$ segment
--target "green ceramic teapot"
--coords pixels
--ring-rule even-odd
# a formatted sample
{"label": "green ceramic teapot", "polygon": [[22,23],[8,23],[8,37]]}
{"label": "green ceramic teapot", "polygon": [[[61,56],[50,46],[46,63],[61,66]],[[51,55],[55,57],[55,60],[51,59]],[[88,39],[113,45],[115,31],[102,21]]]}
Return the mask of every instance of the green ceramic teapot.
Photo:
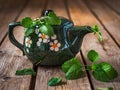
{"label": "green ceramic teapot", "polygon": [[[13,31],[16,26],[22,26],[20,22],[14,22],[9,24],[9,33],[8,31],[10,41],[21,50],[23,51],[23,52],[29,59],[33,64],[46,65],[60,65],[64,63],[66,61],[74,57],[79,52],[84,36],[89,33],[93,32],[90,26],[74,26],[72,21],[69,20],[65,18],[61,17],[59,17],[61,21],[60,25],[52,25],[53,31],[54,29],[54,34],[51,36],[50,36],[42,32],[38,29],[42,26],[38,24],[34,26],[33,31],[34,29],[34,32],[27,36],[24,36],[24,40],[23,45],[18,42],[15,38],[13,34]],[[51,10],[46,10],[44,14],[44,16],[47,16],[49,12],[54,12]]]}

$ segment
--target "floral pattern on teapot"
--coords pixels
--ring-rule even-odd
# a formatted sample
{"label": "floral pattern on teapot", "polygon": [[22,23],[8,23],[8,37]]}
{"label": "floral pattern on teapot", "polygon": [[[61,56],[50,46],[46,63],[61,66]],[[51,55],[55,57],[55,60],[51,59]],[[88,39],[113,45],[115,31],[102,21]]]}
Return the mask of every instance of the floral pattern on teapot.
{"label": "floral pattern on teapot", "polygon": [[[50,37],[47,35],[38,31],[40,30],[36,28],[38,28],[38,26],[36,26],[35,33],[38,37],[38,41],[36,42],[36,46],[39,47],[41,46],[41,43],[48,43],[49,45],[49,50],[54,51],[56,52],[60,50],[61,44],[62,43],[59,43],[57,39],[57,35],[55,33],[54,35]],[[27,48],[27,52],[29,52],[29,48],[31,47],[32,41],[30,36],[29,36],[25,38],[25,45]]]}

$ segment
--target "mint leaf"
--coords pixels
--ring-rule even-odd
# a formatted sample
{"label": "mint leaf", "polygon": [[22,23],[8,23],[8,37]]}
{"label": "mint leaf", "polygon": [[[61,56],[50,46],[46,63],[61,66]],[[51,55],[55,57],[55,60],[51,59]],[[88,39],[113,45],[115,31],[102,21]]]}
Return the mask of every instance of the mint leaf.
{"label": "mint leaf", "polygon": [[24,28],[25,36],[28,36],[34,32],[34,29],[32,28]]}
{"label": "mint leaf", "polygon": [[54,77],[52,78],[48,81],[48,85],[50,86],[54,86],[60,84],[62,82],[62,78],[61,77],[57,78]]}
{"label": "mint leaf", "polygon": [[87,55],[88,59],[93,62],[97,61],[99,58],[99,54],[94,50],[90,50]]}
{"label": "mint leaf", "polygon": [[22,19],[21,24],[23,27],[28,28],[31,26],[33,21],[32,20],[30,17],[26,17]]}
{"label": "mint leaf", "polygon": [[49,11],[48,16],[45,16],[48,18],[45,19],[47,24],[54,25],[60,25],[61,23],[61,19],[59,17],[58,18],[54,12],[50,12]]}
{"label": "mint leaf", "polygon": [[95,32],[98,36],[98,40],[99,38],[100,43],[102,43],[103,38],[102,40],[102,35],[99,29],[98,25],[94,25],[92,28],[93,32]]}
{"label": "mint leaf", "polygon": [[18,70],[17,70],[15,74],[18,75],[36,75],[36,73],[33,69],[29,68],[24,68],[26,69]]}
{"label": "mint leaf", "polygon": [[49,17],[47,18],[46,19],[46,23],[50,24],[51,25],[60,25],[61,24],[61,20],[57,17]]}
{"label": "mint leaf", "polygon": [[98,34],[99,40],[102,44],[102,40],[103,40],[101,32],[96,33]]}
{"label": "mint leaf", "polygon": [[98,25],[94,25],[92,28],[95,32],[99,32],[99,28]]}
{"label": "mint leaf", "polygon": [[117,77],[118,75],[117,71],[109,64],[105,62],[100,62],[102,63],[92,65],[92,75],[93,75],[95,79],[100,80],[98,81],[108,82]]}
{"label": "mint leaf", "polygon": [[77,79],[81,77],[83,73],[82,68],[82,66],[77,58],[75,58],[77,57],[73,58],[65,62],[62,66],[62,71],[66,73],[66,79],[70,80]]}
{"label": "mint leaf", "polygon": [[109,88],[97,88],[97,90],[113,90],[113,88],[111,87],[107,87]]}
{"label": "mint leaf", "polygon": [[54,35],[54,31],[52,27],[53,26],[51,26],[47,24],[45,25],[43,25],[39,28],[40,32],[45,34],[49,36],[53,36]]}
{"label": "mint leaf", "polygon": [[77,57],[73,58],[67,61],[63,64],[62,65],[62,71],[66,73],[70,67],[74,64],[76,64],[80,63],[78,59],[76,58]]}
{"label": "mint leaf", "polygon": [[69,69],[66,74],[66,79],[68,80],[72,80],[80,78],[82,75],[83,77],[82,65],[78,63],[79,64],[73,64]]}

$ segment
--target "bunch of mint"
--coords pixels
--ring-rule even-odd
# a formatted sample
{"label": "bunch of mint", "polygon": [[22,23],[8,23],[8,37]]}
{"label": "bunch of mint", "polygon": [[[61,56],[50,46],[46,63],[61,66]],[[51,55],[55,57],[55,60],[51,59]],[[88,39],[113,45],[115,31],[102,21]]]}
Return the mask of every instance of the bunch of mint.
{"label": "bunch of mint", "polygon": [[78,59],[77,58],[73,58],[70,60],[65,62],[62,66],[62,71],[65,72],[66,76],[66,79],[71,80],[81,78],[79,77],[83,76],[83,68],[87,68],[85,69],[91,71],[93,76],[94,76],[94,78],[100,81],[107,82],[111,81],[113,79],[118,76],[118,74],[116,70],[108,63],[107,62],[103,62],[97,63],[97,62],[99,58],[99,54],[94,50],[90,50],[87,55],[88,59],[92,62],[92,64],[88,66],[86,64],[86,67],[82,65]]}
{"label": "bunch of mint", "polygon": [[33,21],[30,17],[26,17],[22,19],[21,24],[24,28],[25,36],[28,36],[34,32],[35,28],[35,26],[39,26],[39,30],[40,32],[45,34],[49,36],[53,36],[54,35],[54,31],[52,25],[60,25],[61,23],[61,19],[59,17],[58,18],[54,12],[49,12],[47,16],[44,16],[40,18],[38,18],[34,20]]}
{"label": "bunch of mint", "polygon": [[88,69],[93,73],[91,74],[95,77],[94,78],[100,81],[107,82],[111,81],[113,79],[118,76],[118,74],[116,70],[108,63],[107,62],[103,62],[97,63],[97,62],[99,58],[99,54],[94,50],[90,50],[87,55],[89,60],[93,63],[92,64]]}

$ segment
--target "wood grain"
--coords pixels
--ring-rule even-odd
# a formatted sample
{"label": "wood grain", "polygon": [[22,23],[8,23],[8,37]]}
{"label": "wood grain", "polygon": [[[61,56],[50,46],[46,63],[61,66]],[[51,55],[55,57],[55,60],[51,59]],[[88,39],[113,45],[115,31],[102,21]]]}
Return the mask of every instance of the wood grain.
{"label": "wood grain", "polygon": [[[47,9],[51,9],[55,11],[54,12],[59,16],[62,16],[66,18],[70,18],[69,17],[67,13],[66,7],[64,1],[65,0],[53,0],[52,2],[48,0],[48,2]],[[53,4],[53,2],[54,2],[54,3]],[[55,4],[56,4],[56,5],[55,6]]]}
{"label": "wood grain", "polygon": [[11,54],[1,53],[0,54],[0,90],[29,90],[29,88],[31,77],[30,75],[26,76],[16,76],[15,74],[16,70],[21,69],[28,68],[32,68],[32,64],[24,57],[18,56],[12,56]]}
{"label": "wood grain", "polygon": [[105,1],[108,7],[109,5],[109,9],[110,8],[116,12],[116,13],[120,15],[120,1],[118,0],[111,0],[107,1],[109,0],[104,0],[104,3]]}
{"label": "wood grain", "polygon": [[[84,77],[77,80],[66,80],[65,78],[65,74],[62,72],[60,67],[38,67],[37,75],[36,80],[35,90],[40,90],[38,89],[45,90],[91,90],[90,84],[88,78],[86,73]],[[47,9],[50,9],[54,10],[57,15],[65,17],[64,16],[67,18],[69,18],[66,10],[64,2],[60,0],[54,0],[51,2],[51,1],[48,1],[48,4]],[[63,83],[61,85],[53,87],[48,86],[47,84],[48,80],[52,77],[61,77],[59,76],[63,77]],[[76,57],[81,60],[82,60],[81,55],[80,57],[80,53],[78,53]],[[56,3],[58,4],[56,5],[52,5],[55,3]],[[55,2],[53,4],[52,2]]]}
{"label": "wood grain", "polygon": [[[92,90],[89,83],[87,75],[85,73],[84,77],[81,78],[76,80],[66,80],[65,77],[65,73],[62,72],[61,67],[38,67],[36,82],[35,90],[40,90],[38,89],[43,90]],[[62,82],[61,84],[57,86],[53,86],[53,87],[47,85],[48,81],[49,80],[51,80],[49,79],[53,77],[62,77]],[[82,60],[81,56],[80,58],[80,53],[79,53],[75,56],[80,60]]]}
{"label": "wood grain", "polygon": [[[77,1],[69,0],[22,0],[24,1],[18,0],[0,0],[0,22],[1,20],[0,27],[0,90],[54,90],[96,90],[96,88],[101,87],[112,87],[116,90],[120,90],[120,69],[119,71],[120,65],[120,35],[119,37],[120,29],[119,31],[120,25],[120,9],[119,11],[120,5],[119,6],[120,2],[119,0],[112,1],[114,0],[105,0],[102,2],[103,0],[75,0]],[[88,25],[93,26],[94,24],[98,24],[102,33],[103,37],[103,42],[101,45],[97,39],[96,35],[93,34],[89,34],[85,36],[81,50],[82,56],[82,58],[80,53],[79,52],[76,56],[83,64],[83,59],[86,64],[90,64],[90,63],[87,58],[87,54],[89,50],[93,49],[97,51],[100,55],[100,58],[99,62],[100,62],[104,61],[109,63],[118,71],[119,75],[117,78],[108,83],[101,82],[94,79],[94,78],[89,71],[88,75],[85,71],[85,76],[79,79],[75,80],[66,80],[65,78],[65,74],[61,71],[61,67],[41,67],[43,66],[38,67],[35,85],[30,82],[34,82],[33,78],[31,78],[31,75],[20,76],[16,76],[15,74],[16,70],[26,68],[33,68],[33,66],[31,62],[26,58],[28,57],[23,56],[21,51],[16,47],[10,43],[8,36],[6,38],[5,36],[7,32],[8,27],[7,27],[10,22],[15,21],[19,21],[24,17],[31,17],[32,19],[36,18],[40,16],[43,10],[45,10],[46,9],[50,9],[54,10],[57,15],[65,17],[69,19],[72,19],[75,25]],[[57,86],[51,87],[47,85],[48,80],[52,77],[60,77],[60,75],[63,79],[62,84]],[[24,35],[23,31],[23,27],[16,27],[14,31],[15,36],[18,41],[22,43],[23,43],[23,39]]]}
{"label": "wood grain", "polygon": [[[32,68],[33,66],[32,64],[26,57],[22,56],[22,52],[20,50],[10,43],[8,36],[7,36],[3,43],[2,44],[0,48],[1,56],[0,54],[1,59],[0,60],[1,60],[0,65],[0,81],[1,79],[0,86],[0,90],[29,90],[31,80],[31,76],[30,75],[26,76],[15,76],[15,71],[18,69],[28,68]],[[20,21],[22,17],[23,18],[27,16],[29,16],[33,18],[38,17],[40,16],[40,12],[42,12],[45,1],[44,0],[40,1],[41,0],[35,0],[35,2],[32,1],[34,0],[31,0],[21,13],[17,20],[18,21]],[[21,27],[17,27],[15,30],[14,34],[17,40],[22,43],[23,41],[24,34],[23,33],[23,28]]]}
{"label": "wood grain", "polygon": [[21,11],[24,7],[25,3],[26,5],[26,0],[20,1],[22,0],[18,0],[16,3],[16,0],[7,0],[3,2],[1,1],[2,6],[1,4],[0,17],[0,22],[1,20],[0,25],[0,44],[1,44],[4,37],[8,30],[8,25],[9,23],[14,21],[17,17]]}
{"label": "wood grain", "polygon": [[118,43],[119,48],[120,46],[120,34],[119,36],[120,30],[119,31],[120,27],[120,16],[113,11],[108,7],[106,5],[103,1],[99,0],[95,1],[97,0],[91,2],[88,0],[85,1],[89,1],[87,3],[89,7],[90,9],[91,7],[91,9],[97,16],[103,25],[104,25],[108,32],[109,32],[116,42],[117,43]]}
{"label": "wood grain", "polygon": [[[4,3],[4,0],[0,0],[0,11],[3,9],[6,3]],[[6,1],[7,1],[8,0],[6,0]]]}
{"label": "wood grain", "polygon": [[[75,25],[91,25],[91,26],[95,24],[98,24],[100,27],[101,33],[102,31],[103,38],[103,42],[101,45],[98,41],[95,35],[93,34],[89,34],[85,36],[82,46],[82,52],[85,60],[87,64],[91,64],[90,63],[87,58],[87,52],[92,49],[96,50],[100,55],[100,59],[99,62],[104,61],[109,63],[113,65],[114,68],[118,71],[119,75],[119,77],[112,81],[108,83],[101,82],[96,80],[91,76],[91,81],[93,86],[93,90],[96,90],[96,88],[101,87],[113,87],[114,89],[115,90],[120,90],[120,70],[119,72],[120,64],[120,50],[118,46],[117,46],[109,35],[101,25],[94,15],[91,13],[83,1],[77,0],[73,4],[72,0],[69,0],[68,5],[70,15],[72,20],[74,21]],[[96,8],[94,9],[97,9],[97,5]],[[93,7],[92,5],[91,7]],[[91,2],[92,4],[92,1]]]}

